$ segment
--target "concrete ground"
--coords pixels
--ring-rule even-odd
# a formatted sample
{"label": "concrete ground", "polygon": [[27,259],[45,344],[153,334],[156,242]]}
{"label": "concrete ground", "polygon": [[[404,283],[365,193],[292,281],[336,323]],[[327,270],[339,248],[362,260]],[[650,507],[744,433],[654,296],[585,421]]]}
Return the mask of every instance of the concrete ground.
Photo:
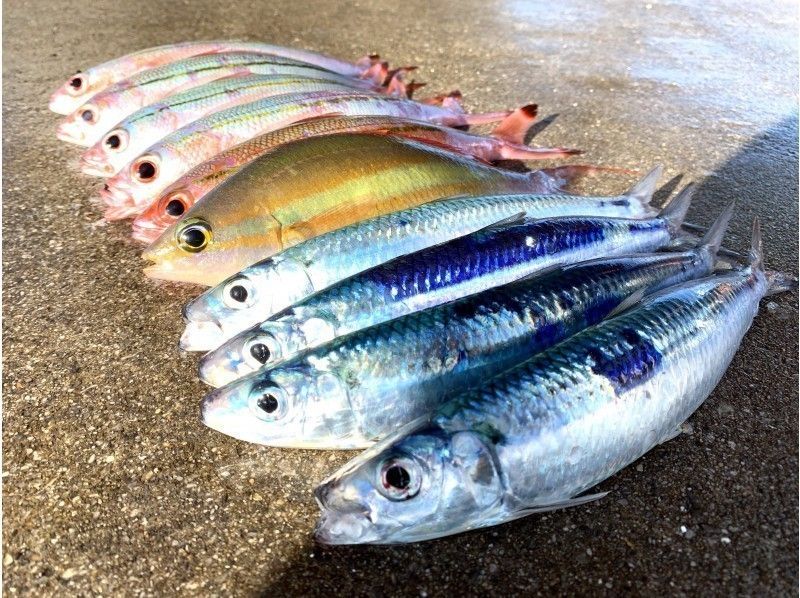
{"label": "concrete ground", "polygon": [[[241,37],[316,49],[347,58],[378,50],[395,64],[416,64],[431,93],[460,87],[470,108],[485,110],[538,102],[550,125],[537,127],[536,143],[582,147],[588,161],[643,170],[662,162],[672,189],[680,178],[701,183],[690,219],[706,225],[731,198],[739,202],[727,244],[746,250],[752,216],[761,216],[769,266],[797,274],[798,197],[796,5],[786,0],[634,2],[390,1],[155,2],[17,0],[4,5],[3,354],[3,576],[7,595],[104,594],[371,595],[660,593],[774,595],[797,591],[798,432],[797,294],[767,299],[727,374],[684,433],[600,485],[607,498],[583,507],[532,517],[495,528],[409,547],[315,547],[310,534],[317,512],[311,493],[312,486],[348,458],[346,453],[277,450],[245,445],[201,426],[197,406],[205,390],[195,377],[196,357],[178,354],[182,304],[198,289],[146,280],[126,223],[95,228],[100,210],[88,200],[98,184],[74,169],[77,150],[55,140],[56,116],[46,110],[48,94],[73,71],[140,48],[181,40]],[[620,191],[632,181],[618,178],[589,185],[596,192]]]}

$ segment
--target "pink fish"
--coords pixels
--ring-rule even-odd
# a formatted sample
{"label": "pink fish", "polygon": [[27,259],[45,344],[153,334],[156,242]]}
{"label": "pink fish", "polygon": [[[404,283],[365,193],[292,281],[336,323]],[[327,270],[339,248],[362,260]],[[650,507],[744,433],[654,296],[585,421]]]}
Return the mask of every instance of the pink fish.
{"label": "pink fish", "polygon": [[114,84],[144,71],[194,56],[227,52],[250,52],[280,56],[319,66],[331,71],[352,77],[369,78],[378,83],[385,79],[387,68],[375,54],[351,63],[313,52],[254,42],[223,40],[219,41],[199,41],[153,47],[126,55],[76,73],[52,94],[49,104],[50,110],[65,115],[72,113],[96,94]]}

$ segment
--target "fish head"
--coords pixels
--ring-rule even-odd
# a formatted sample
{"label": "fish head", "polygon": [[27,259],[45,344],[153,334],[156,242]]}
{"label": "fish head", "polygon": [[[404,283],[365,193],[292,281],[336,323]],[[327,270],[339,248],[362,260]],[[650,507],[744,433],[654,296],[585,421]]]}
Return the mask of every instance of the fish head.
{"label": "fish head", "polygon": [[322,513],[315,531],[316,541],[325,544],[397,543],[425,540],[476,527],[479,518],[485,519],[489,511],[502,502],[503,488],[490,444],[481,434],[470,431],[448,432],[424,418],[411,423],[354,459],[316,488],[315,496]]}
{"label": "fish head", "polygon": [[51,111],[64,115],[71,114],[88,101],[97,91],[110,83],[108,77],[101,77],[91,69],[89,71],[76,73],[72,76],[52,94],[49,100],[49,107]]}
{"label": "fish head", "polygon": [[90,147],[101,139],[105,133],[117,123],[120,117],[120,110],[114,107],[112,99],[101,93],[94,97],[88,102],[83,104],[65,118],[59,125],[56,132],[57,138],[63,141],[83,146]]}
{"label": "fish head", "polygon": [[279,225],[263,202],[251,196],[262,192],[248,180],[235,181],[236,177],[232,177],[211,192],[184,214],[182,218],[164,231],[161,235],[143,254],[143,258],[153,263],[144,270],[148,276],[167,280],[189,282],[213,286],[248,266],[273,255],[283,247]]}
{"label": "fish head", "polygon": [[[204,355],[199,364],[199,378],[211,386],[222,386],[242,376],[266,367],[270,367],[299,353],[306,349],[317,346],[333,339],[335,335],[335,328],[327,319],[316,314],[312,316],[303,315],[304,308],[300,308],[297,313],[288,312],[275,320],[267,320],[234,336],[215,349]],[[184,348],[188,339],[181,338],[181,347]]]}
{"label": "fish head", "polygon": [[245,269],[205,292],[187,304],[183,311],[186,327],[181,339],[181,348],[188,351],[208,351],[220,346],[224,341],[268,318],[297,301],[311,294],[314,289],[304,266],[296,260],[274,256]]}
{"label": "fish head", "polygon": [[245,441],[272,446],[287,447],[320,448],[328,446],[346,446],[349,438],[354,438],[355,446],[366,445],[358,434],[350,407],[346,385],[334,374],[306,363],[292,363],[254,373],[209,393],[202,402],[202,419],[204,424],[218,431]]}
{"label": "fish head", "polygon": [[181,175],[181,162],[178,156],[162,146],[154,146],[145,153],[140,155],[114,175],[106,180],[106,187],[101,194],[101,199],[108,205],[115,208],[129,208],[127,215],[138,214],[155,200],[160,195],[164,188]]}
{"label": "fish head", "polygon": [[123,123],[104,134],[102,138],[82,154],[80,167],[84,173],[97,176],[109,177],[114,175],[126,165],[131,159],[131,154],[130,150],[131,138],[130,126],[127,126]]}
{"label": "fish head", "polygon": [[190,186],[171,185],[133,221],[133,236],[138,240],[149,243],[155,241],[165,229],[179,221],[182,216],[187,212],[196,201],[196,196]]}

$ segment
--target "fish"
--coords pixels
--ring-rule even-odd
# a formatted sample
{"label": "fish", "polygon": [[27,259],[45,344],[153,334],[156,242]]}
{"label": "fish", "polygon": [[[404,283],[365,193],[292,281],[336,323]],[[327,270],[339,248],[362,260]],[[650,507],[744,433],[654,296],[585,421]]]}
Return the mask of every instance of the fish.
{"label": "fish", "polygon": [[[119,82],[97,94],[62,121],[57,129],[57,138],[63,141],[89,147],[96,143],[119,122],[139,109],[172,95],[212,81],[238,74],[291,75],[341,82],[344,78],[340,75],[316,66],[285,58],[255,53],[221,53],[197,56],[149,70]],[[371,81],[349,78],[353,88],[377,89]]]}
{"label": "fish", "polygon": [[[446,304],[411,314],[350,334],[269,368],[261,368],[210,393],[202,403],[202,420],[207,426],[241,440],[273,446],[322,449],[349,449],[366,447],[395,431],[400,426],[431,412],[448,398],[500,373],[602,319],[642,296],[687,280],[708,276],[714,268],[716,253],[733,209],[728,207],[713,226],[701,246],[692,251],[676,253],[666,252],[599,259],[561,268],[495,288]],[[246,357],[256,360],[267,347],[258,336],[248,338]]]}
{"label": "fish", "polygon": [[184,351],[210,351],[234,335],[269,318],[290,306],[351,276],[400,256],[474,232],[499,221],[523,212],[530,218],[546,218],[589,215],[598,217],[651,218],[658,212],[649,204],[663,170],[657,166],[626,192],[616,197],[592,197],[560,193],[544,194],[465,197],[435,201],[420,206],[370,219],[311,238],[246,268],[190,301],[183,310],[186,327],[181,337],[180,348]]}
{"label": "fish", "polygon": [[654,251],[669,244],[677,234],[690,203],[694,187],[690,185],[673,199],[657,217],[649,219],[604,218],[580,216],[567,216],[541,220],[516,216],[464,236],[402,256],[354,275],[289,307],[263,322],[235,336],[201,358],[199,366],[199,379],[216,388],[263,367],[275,364],[342,336],[525,277],[550,268],[604,256],[608,257],[630,253]]}
{"label": "fish", "polygon": [[386,77],[386,66],[381,64],[378,55],[367,56],[351,63],[314,52],[261,43],[230,40],[188,42],[159,46],[135,52],[75,73],[50,96],[49,109],[58,114],[67,115],[72,113],[98,93],[115,84],[145,71],[198,55],[234,52],[249,52],[283,57],[318,66],[334,72],[352,77],[370,78],[379,83]]}
{"label": "fish", "polygon": [[597,171],[596,167],[580,165],[522,173],[500,169],[470,158],[414,141],[394,137],[363,134],[338,134],[311,138],[285,144],[249,164],[205,196],[143,252],[142,257],[152,264],[144,269],[149,277],[212,286],[250,265],[304,240],[365,219],[408,208],[437,199],[462,195],[479,195],[552,192],[573,177]]}
{"label": "fish", "polygon": [[390,135],[415,140],[460,153],[473,156],[483,161],[556,159],[581,154],[580,150],[560,147],[532,147],[524,144],[524,135],[535,120],[537,106],[527,105],[516,110],[499,124],[489,136],[481,136],[449,127],[409,119],[385,116],[326,117],[309,119],[276,131],[261,135],[221,153],[193,168],[164,190],[159,197],[133,221],[133,238],[146,243],[152,243],[167,228],[210,191],[258,157],[287,142],[318,135],[353,132]]}
{"label": "fish", "polygon": [[796,286],[796,280],[789,284],[785,275],[764,271],[759,228],[756,220],[750,264],[743,269],[677,285],[651,295],[624,312],[588,328],[490,380],[481,383],[396,432],[346,464],[314,490],[321,513],[314,535],[321,544],[384,544],[422,541],[507,522],[535,513],[579,505],[602,498],[607,492],[582,494],[680,432],[679,426],[703,403],[720,380],[756,316],[761,298]]}
{"label": "fish", "polygon": [[404,99],[380,96],[363,92],[330,92],[284,94],[224,110],[195,121],[172,133],[147,150],[107,182],[100,196],[111,207],[105,214],[106,219],[113,220],[140,213],[167,187],[193,167],[238,144],[262,134],[274,131],[310,117],[335,114],[404,116],[449,125],[464,125],[498,121],[508,116],[508,112],[466,115],[457,102],[441,106],[427,105]]}
{"label": "fish", "polygon": [[94,145],[83,153],[81,160],[81,170],[87,174],[104,177],[112,176],[152,145],[170,133],[200,118],[231,107],[282,94],[312,91],[347,91],[354,87],[344,75],[336,82],[334,78],[318,79],[294,75],[231,75],[174,95],[140,109],[113,127]]}

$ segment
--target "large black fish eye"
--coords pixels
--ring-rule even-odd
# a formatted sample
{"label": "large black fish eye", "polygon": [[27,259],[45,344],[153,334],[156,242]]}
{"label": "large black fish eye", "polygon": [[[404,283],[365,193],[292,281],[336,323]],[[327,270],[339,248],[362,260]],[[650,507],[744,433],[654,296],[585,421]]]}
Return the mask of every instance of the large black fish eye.
{"label": "large black fish eye", "polygon": [[231,298],[236,301],[242,303],[246,301],[248,297],[248,291],[244,286],[240,285],[236,285],[230,288],[229,294]]}
{"label": "large black fish eye", "polygon": [[83,81],[82,77],[76,76],[71,79],[69,84],[73,89],[78,90],[82,87]]}
{"label": "large black fish eye", "polygon": [[137,171],[138,177],[142,180],[148,180],[154,177],[156,173],[156,167],[152,162],[148,161],[143,161],[137,165]]}
{"label": "large black fish eye", "polygon": [[183,214],[185,210],[185,206],[179,199],[174,199],[169,201],[165,208],[166,213],[171,216],[177,217]]}
{"label": "large black fish eye", "polygon": [[106,144],[112,149],[116,149],[120,147],[121,141],[118,135],[115,134],[110,136],[106,139]]}
{"label": "large black fish eye", "polygon": [[210,225],[204,221],[197,219],[189,219],[183,227],[178,231],[177,238],[178,245],[181,249],[190,253],[195,253],[201,251],[207,246],[211,239],[212,234]]}
{"label": "large black fish eye", "polygon": [[268,361],[270,357],[270,353],[269,349],[266,344],[260,343],[254,343],[250,348],[250,355],[260,363],[264,364]]}
{"label": "large black fish eye", "polygon": [[89,122],[93,122],[95,117],[94,112],[90,109],[86,109],[81,112],[81,117],[84,121]]}
{"label": "large black fish eye", "polygon": [[278,409],[279,405],[278,399],[270,393],[267,393],[258,399],[257,404],[258,408],[262,410],[268,414],[272,414]]}
{"label": "large black fish eye", "polygon": [[406,490],[410,486],[411,478],[409,473],[406,469],[399,465],[393,465],[387,469],[384,474],[384,481],[387,486],[400,490]]}

